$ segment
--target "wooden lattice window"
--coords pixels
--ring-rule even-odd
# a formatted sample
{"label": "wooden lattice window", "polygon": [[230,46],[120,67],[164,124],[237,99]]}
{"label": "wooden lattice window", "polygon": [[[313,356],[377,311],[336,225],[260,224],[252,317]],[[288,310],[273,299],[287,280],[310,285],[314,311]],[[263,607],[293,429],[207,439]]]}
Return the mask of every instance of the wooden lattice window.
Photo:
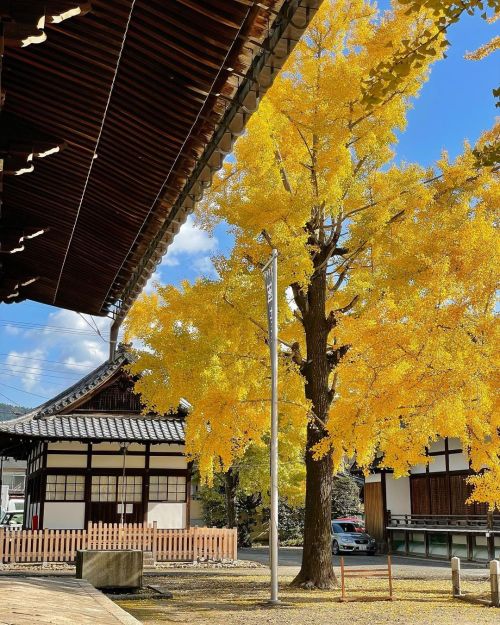
{"label": "wooden lattice window", "polygon": [[117,477],[112,475],[92,475],[91,497],[91,501],[96,502],[116,502],[117,500],[116,493]]}
{"label": "wooden lattice window", "polygon": [[[119,475],[118,482],[118,489],[117,496],[119,501],[129,502],[129,503],[142,501],[142,476],[132,475],[127,475],[125,478],[125,484],[123,481],[123,477]],[[123,483],[125,485],[123,489]]]}
{"label": "wooden lattice window", "polygon": [[149,490],[149,501],[174,502],[186,502],[186,476],[160,475],[150,475]]}
{"label": "wooden lattice window", "polygon": [[48,474],[46,484],[46,501],[84,501],[85,479],[83,475],[58,475]]}

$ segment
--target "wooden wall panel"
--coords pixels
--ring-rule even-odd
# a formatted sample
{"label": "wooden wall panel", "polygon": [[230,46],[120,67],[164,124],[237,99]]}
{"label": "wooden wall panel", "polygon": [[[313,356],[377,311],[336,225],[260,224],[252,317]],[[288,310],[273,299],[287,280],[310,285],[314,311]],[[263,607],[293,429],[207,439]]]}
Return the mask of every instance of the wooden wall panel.
{"label": "wooden wall panel", "polygon": [[431,514],[427,480],[427,475],[421,476],[411,476],[410,480],[411,494],[411,513],[417,515],[427,515]]}
{"label": "wooden wall panel", "polygon": [[366,531],[378,541],[376,542],[383,542],[384,538],[384,515],[382,491],[382,486],[380,481],[375,483],[366,483],[364,487],[365,521]]}

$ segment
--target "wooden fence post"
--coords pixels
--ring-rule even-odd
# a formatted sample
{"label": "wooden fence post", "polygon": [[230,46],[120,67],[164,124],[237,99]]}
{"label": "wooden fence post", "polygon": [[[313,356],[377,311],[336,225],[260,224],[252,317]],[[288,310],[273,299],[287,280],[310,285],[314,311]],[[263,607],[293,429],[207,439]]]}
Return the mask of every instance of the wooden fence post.
{"label": "wooden fence post", "polygon": [[48,558],[48,531],[49,531],[46,527],[43,531],[43,565],[47,564]]}
{"label": "wooden fence post", "polygon": [[0,528],[0,566],[3,562],[4,552],[4,546],[5,530],[2,528]]}
{"label": "wooden fence post", "polygon": [[494,607],[500,607],[500,560],[492,560],[490,563],[490,573],[491,595],[491,605]]}
{"label": "wooden fence post", "polygon": [[193,562],[197,562],[198,558],[198,543],[197,530],[196,526],[191,528],[192,536],[192,546]]}
{"label": "wooden fence post", "polygon": [[233,546],[234,550],[233,555],[233,559],[235,562],[238,558],[238,532],[237,528],[233,528]]}
{"label": "wooden fence post", "polygon": [[157,521],[153,521],[152,536],[152,555],[154,563],[156,563],[157,559],[157,537],[158,539],[157,532]]}
{"label": "wooden fence post", "polygon": [[387,559],[388,573],[389,593],[389,597],[392,602],[393,599],[393,592],[392,571],[392,562],[391,555],[388,555]]}
{"label": "wooden fence post", "polygon": [[345,601],[345,578],[344,563],[344,559],[343,555],[340,559],[341,571],[341,601]]}
{"label": "wooden fence post", "polygon": [[460,560],[460,558],[456,557],[451,558],[452,578],[453,597],[457,597],[457,598],[462,596],[461,589]]}

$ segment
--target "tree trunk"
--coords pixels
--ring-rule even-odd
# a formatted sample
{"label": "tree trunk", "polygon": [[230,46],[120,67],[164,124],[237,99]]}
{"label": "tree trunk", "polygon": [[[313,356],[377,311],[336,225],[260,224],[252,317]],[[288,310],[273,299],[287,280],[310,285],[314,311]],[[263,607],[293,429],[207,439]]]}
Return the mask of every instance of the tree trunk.
{"label": "tree trunk", "polygon": [[328,454],[317,460],[313,459],[312,448],[327,435],[325,427],[331,402],[329,383],[329,376],[331,369],[327,356],[327,345],[329,328],[325,313],[326,285],[326,272],[321,271],[312,281],[307,294],[307,304],[304,308],[303,317],[307,349],[307,360],[302,370],[306,382],[305,387],[306,398],[311,399],[313,414],[307,428],[307,439],[305,456],[306,472],[306,496],[303,555],[301,569],[293,584],[311,588],[330,588],[337,583],[332,563],[331,542],[331,502],[333,471],[331,455]]}
{"label": "tree trunk", "polygon": [[229,528],[233,528],[237,527],[237,497],[238,475],[233,469],[229,469],[224,475],[225,481],[225,493],[226,509],[227,525]]}

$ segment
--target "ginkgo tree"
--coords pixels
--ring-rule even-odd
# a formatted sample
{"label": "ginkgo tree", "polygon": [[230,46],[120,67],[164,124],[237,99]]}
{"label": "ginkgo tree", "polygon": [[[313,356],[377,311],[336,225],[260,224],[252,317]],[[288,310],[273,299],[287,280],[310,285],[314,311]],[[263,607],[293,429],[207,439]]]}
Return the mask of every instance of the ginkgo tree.
{"label": "ginkgo tree", "polygon": [[[327,0],[237,143],[233,159],[226,164],[198,211],[207,228],[223,220],[231,225],[235,245],[229,258],[216,258],[217,279],[161,287],[137,301],[127,321],[128,336],[143,343],[131,370],[142,375],[137,384],[147,408],[166,413],[184,397],[193,405],[187,420],[187,453],[197,460],[201,475],[210,480],[212,473],[230,468],[253,444],[263,444],[269,432],[270,388],[264,293],[261,269],[270,252],[269,243],[279,251],[279,400],[281,462],[285,468],[298,448],[304,455],[306,478],[303,563],[295,584],[329,588],[335,581],[331,557],[331,495],[333,475],[354,455],[359,465],[367,469],[377,453],[399,476],[425,458],[425,447],[439,436],[460,436],[475,469],[488,469],[475,479],[477,496],[493,505],[500,504],[499,413],[494,404],[494,301],[500,252],[494,228],[500,193],[496,166],[480,155],[499,140],[496,128],[453,162],[445,155],[430,171],[413,164],[397,166],[392,162],[397,135],[405,126],[407,109],[428,76],[431,61],[442,57],[444,36],[427,6],[413,12],[398,6],[382,15],[366,0]],[[434,33],[435,53],[401,63],[401,49]],[[395,68],[399,78],[377,91],[372,80],[382,67]]]}

